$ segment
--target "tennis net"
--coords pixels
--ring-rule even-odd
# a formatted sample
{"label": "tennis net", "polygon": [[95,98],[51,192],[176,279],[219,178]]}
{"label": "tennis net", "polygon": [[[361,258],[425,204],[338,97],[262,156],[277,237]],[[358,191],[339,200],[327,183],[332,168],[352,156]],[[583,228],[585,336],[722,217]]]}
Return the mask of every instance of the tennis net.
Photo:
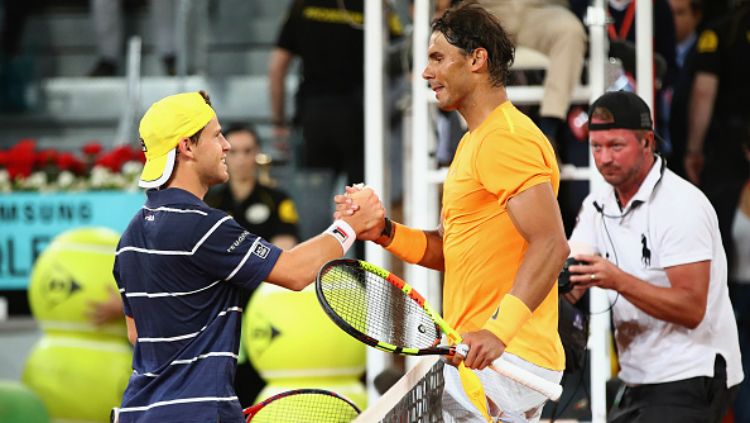
{"label": "tennis net", "polygon": [[442,396],[444,383],[443,374],[444,363],[439,357],[433,356],[420,357],[416,365],[395,384],[374,404],[366,409],[355,421],[365,423],[381,422],[390,423],[442,423]]}

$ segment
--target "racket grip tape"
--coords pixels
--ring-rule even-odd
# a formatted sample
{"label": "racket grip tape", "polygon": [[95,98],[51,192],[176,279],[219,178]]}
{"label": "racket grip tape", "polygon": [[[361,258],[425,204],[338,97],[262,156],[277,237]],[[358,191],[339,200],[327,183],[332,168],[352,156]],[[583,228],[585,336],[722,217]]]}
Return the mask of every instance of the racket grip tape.
{"label": "racket grip tape", "polygon": [[553,401],[558,401],[562,393],[562,385],[545,379],[531,372],[505,360],[497,360],[489,367],[499,374],[509,378],[520,384],[525,386],[540,393]]}

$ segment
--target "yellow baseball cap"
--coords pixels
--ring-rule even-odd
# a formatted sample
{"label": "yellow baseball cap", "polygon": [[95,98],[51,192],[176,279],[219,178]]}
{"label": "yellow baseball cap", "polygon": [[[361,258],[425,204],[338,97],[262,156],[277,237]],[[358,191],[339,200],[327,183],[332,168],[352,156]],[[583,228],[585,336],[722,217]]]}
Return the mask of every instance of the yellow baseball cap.
{"label": "yellow baseball cap", "polygon": [[139,131],[143,144],[146,162],[139,181],[139,186],[146,188],[156,188],[167,182],[172,173],[175,161],[176,147],[182,138],[187,138],[195,134],[203,128],[217,115],[199,92],[191,92],[178,94],[166,97],[154,103],[146,112],[140,122]]}

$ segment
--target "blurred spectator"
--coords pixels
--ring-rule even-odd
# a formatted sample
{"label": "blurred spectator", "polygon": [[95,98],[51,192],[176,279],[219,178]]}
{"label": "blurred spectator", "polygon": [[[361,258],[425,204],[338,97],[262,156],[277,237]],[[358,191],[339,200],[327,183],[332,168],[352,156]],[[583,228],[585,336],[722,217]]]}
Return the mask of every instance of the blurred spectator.
{"label": "blurred spectator", "polygon": [[[626,71],[632,75],[635,75],[636,12],[636,0],[608,0],[608,12],[613,21],[608,27],[609,38],[611,42],[610,49],[610,56],[620,58]],[[655,70],[662,74],[657,76],[663,87],[671,85],[676,68],[676,36],[675,24],[670,6],[666,0],[653,0],[653,22],[654,52],[656,57]]]}
{"label": "blurred spectator", "polygon": [[673,12],[676,34],[676,73],[671,93],[665,100],[666,109],[664,114],[669,120],[669,131],[672,148],[671,160],[668,161],[668,166],[681,177],[686,177],[684,167],[684,157],[686,149],[687,127],[687,111],[690,93],[694,76],[694,64],[696,52],[697,29],[701,22],[702,16],[702,5],[700,0],[670,0],[670,6]]}
{"label": "blurred spectator", "polygon": [[585,30],[581,22],[569,9],[568,0],[480,0],[480,3],[497,16],[516,44],[536,50],[548,56],[549,62],[544,83],[544,95],[541,103],[539,127],[557,149],[558,131],[567,115],[573,89],[580,80],[584,56],[587,47]]}
{"label": "blurred spectator", "polygon": [[21,39],[27,18],[37,4],[37,0],[18,1],[14,0],[0,0],[0,111],[7,111],[16,112],[25,110],[27,106],[25,89],[29,82],[29,75],[31,71],[31,62],[21,56]]}
{"label": "blurred spectator", "polygon": [[[233,216],[239,225],[283,249],[289,249],[298,243],[297,212],[294,204],[287,194],[281,191],[260,183],[257,178],[257,157],[260,152],[260,145],[258,137],[254,129],[248,126],[234,126],[225,131],[225,137],[231,146],[226,159],[230,178],[228,183],[216,187],[207,194],[205,201],[209,206],[222,210]],[[247,407],[253,404],[255,399],[266,384],[248,360],[242,341],[235,380],[235,389],[242,406]],[[243,302],[247,304],[254,291],[247,294],[248,300]]]}
{"label": "blurred spectator", "polygon": [[[730,292],[737,320],[742,360],[744,369],[750,369],[750,173],[740,194],[732,229],[732,238],[735,249],[735,258],[731,274],[733,283],[730,284]],[[750,382],[744,381],[741,385],[734,404],[735,422],[750,422]],[[746,161],[750,164],[750,123],[748,123],[743,143],[743,150]]]}
{"label": "blurred spectator", "polygon": [[685,170],[689,180],[702,188],[716,210],[727,255],[731,261],[735,256],[731,239],[731,230],[739,196],[749,171],[740,145],[750,110],[750,81],[746,75],[750,66],[750,40],[747,35],[750,31],[750,2],[744,0],[736,6],[728,16],[705,29],[699,37],[697,44],[696,69],[688,111],[687,153],[684,160]]}
{"label": "blurred spectator", "polygon": [[[124,35],[123,14],[121,1],[115,0],[90,0],[91,14],[95,31],[99,59],[88,75],[92,77],[114,76],[123,57]],[[175,0],[149,0],[149,14],[152,21],[155,38],[156,50],[162,59],[167,75],[176,75],[175,42],[175,19],[176,5]]]}
{"label": "blurred spectator", "polygon": [[[364,78],[363,1],[347,2],[343,9],[344,2],[336,0],[293,0],[287,18],[282,27],[276,45],[271,54],[269,69],[270,89],[274,134],[277,139],[285,139],[289,134],[290,122],[287,122],[284,105],[285,93],[284,81],[293,57],[299,56],[302,63],[302,74],[296,98],[296,114],[294,123],[301,128],[304,141],[300,153],[300,164],[304,167],[333,169],[337,174],[345,173],[348,183],[362,182],[364,175],[364,133],[363,86]],[[401,35],[401,26],[395,15],[388,15],[389,27],[392,35]]]}
{"label": "blurred spectator", "polygon": [[260,152],[260,147],[255,130],[248,126],[234,126],[225,131],[225,137],[231,146],[226,159],[230,179],[228,183],[216,187],[207,194],[205,202],[210,206],[227,212],[243,227],[254,234],[260,236],[281,248],[286,249],[292,248],[298,241],[297,214],[293,200],[284,192],[260,183],[257,178],[257,157]]}
{"label": "blurred spectator", "polygon": [[[667,122],[662,112],[664,108],[663,104],[662,91],[672,85],[676,71],[676,55],[675,24],[671,10],[667,0],[653,0],[653,26],[655,93],[655,130],[666,139]],[[636,60],[635,38],[636,0],[608,0],[608,12],[613,21],[608,27],[610,42],[610,57],[615,57],[620,59],[626,72],[633,78],[635,74]],[[658,149],[663,153],[669,153],[670,146],[661,144]]]}

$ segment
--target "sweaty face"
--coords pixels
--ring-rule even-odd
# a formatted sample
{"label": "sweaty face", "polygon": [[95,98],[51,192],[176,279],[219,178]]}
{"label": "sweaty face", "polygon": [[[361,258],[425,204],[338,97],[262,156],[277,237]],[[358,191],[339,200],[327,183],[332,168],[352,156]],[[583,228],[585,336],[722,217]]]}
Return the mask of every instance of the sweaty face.
{"label": "sweaty face", "polygon": [[427,80],[436,97],[440,109],[448,111],[458,109],[462,101],[470,90],[469,86],[471,73],[470,64],[470,56],[464,54],[462,50],[450,44],[441,32],[433,32],[428,49],[428,63],[422,74],[423,78]]}
{"label": "sweaty face", "polygon": [[226,160],[229,173],[233,181],[240,179],[246,179],[254,174],[256,166],[256,156],[258,152],[257,142],[252,134],[246,131],[237,131],[229,134],[226,138],[231,146],[231,150],[227,153]]}
{"label": "sweaty face", "polygon": [[229,178],[228,170],[226,162],[226,154],[230,149],[230,145],[222,134],[220,124],[215,116],[206,126],[201,133],[199,140],[195,146],[196,152],[196,168],[201,180],[206,186],[210,186],[226,182]]}
{"label": "sweaty face", "polygon": [[648,156],[652,154],[647,141],[638,138],[634,131],[623,129],[611,129],[607,130],[590,131],[590,138],[592,153],[597,168],[607,182],[617,188],[639,182],[639,177],[642,173],[647,163]]}

